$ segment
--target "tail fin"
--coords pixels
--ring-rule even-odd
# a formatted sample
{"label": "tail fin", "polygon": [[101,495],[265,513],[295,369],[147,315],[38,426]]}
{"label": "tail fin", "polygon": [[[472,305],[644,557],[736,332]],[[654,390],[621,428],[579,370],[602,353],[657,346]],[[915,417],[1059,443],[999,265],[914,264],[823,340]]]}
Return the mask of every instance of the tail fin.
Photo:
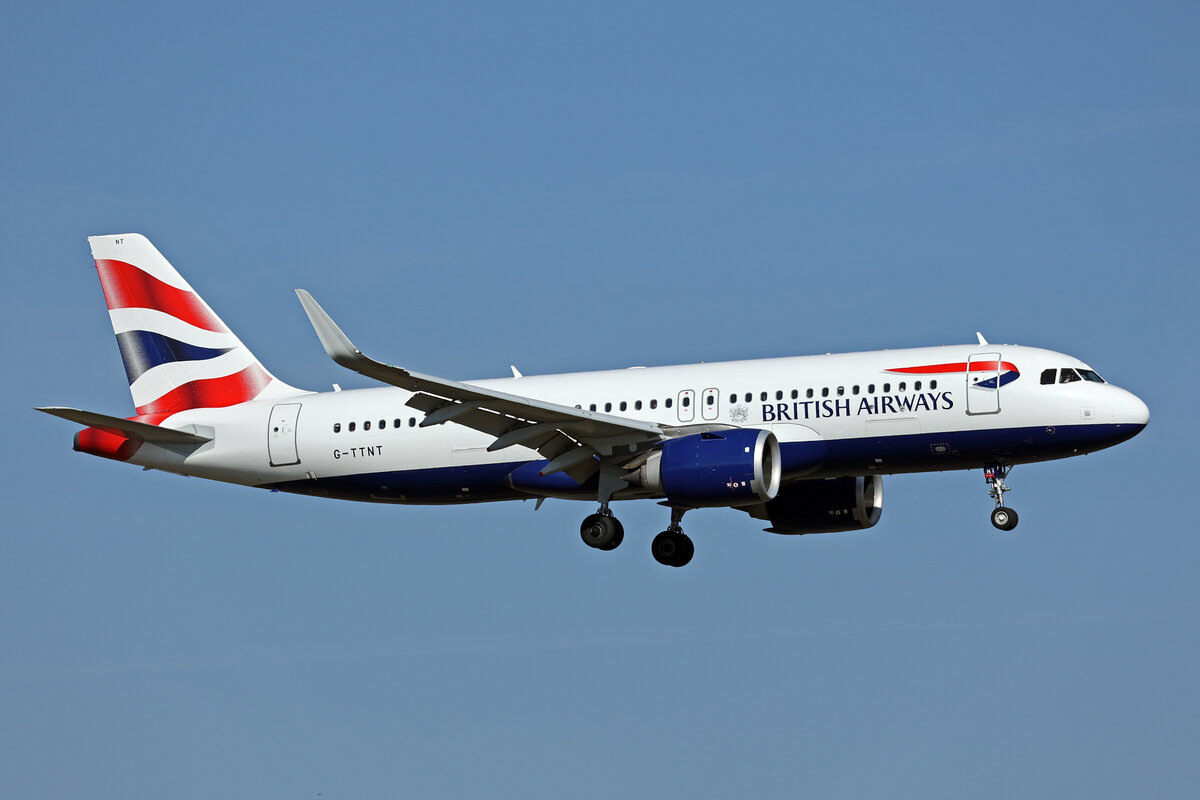
{"label": "tail fin", "polygon": [[152,244],[140,233],[88,237],[139,417],[154,415],[156,421],[186,409],[226,407],[258,398],[299,392],[273,377]]}

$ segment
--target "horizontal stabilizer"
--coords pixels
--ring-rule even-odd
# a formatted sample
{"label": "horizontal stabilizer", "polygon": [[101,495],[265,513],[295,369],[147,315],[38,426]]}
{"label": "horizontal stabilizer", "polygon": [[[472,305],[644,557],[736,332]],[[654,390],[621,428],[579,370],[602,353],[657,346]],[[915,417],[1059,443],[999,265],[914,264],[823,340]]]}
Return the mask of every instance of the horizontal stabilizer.
{"label": "horizontal stabilizer", "polygon": [[35,409],[82,425],[101,429],[133,439],[156,444],[175,445],[195,445],[211,441],[212,437],[111,416],[67,407],[40,407]]}

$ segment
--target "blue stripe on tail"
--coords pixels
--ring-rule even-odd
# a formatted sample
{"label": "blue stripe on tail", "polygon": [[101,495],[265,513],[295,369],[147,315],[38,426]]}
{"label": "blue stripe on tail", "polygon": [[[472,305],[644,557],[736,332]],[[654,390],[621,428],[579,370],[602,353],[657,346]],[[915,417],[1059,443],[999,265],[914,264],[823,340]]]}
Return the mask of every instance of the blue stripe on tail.
{"label": "blue stripe on tail", "polygon": [[153,332],[137,330],[117,334],[117,340],[130,384],[148,370],[166,363],[182,361],[197,361],[211,359],[228,352],[234,348],[205,348],[190,344]]}

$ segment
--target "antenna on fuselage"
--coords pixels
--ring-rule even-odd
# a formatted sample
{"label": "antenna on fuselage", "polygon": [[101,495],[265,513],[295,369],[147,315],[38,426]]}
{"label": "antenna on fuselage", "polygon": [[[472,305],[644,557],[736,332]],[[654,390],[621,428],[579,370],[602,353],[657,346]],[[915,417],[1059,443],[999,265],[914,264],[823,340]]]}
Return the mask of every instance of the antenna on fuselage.
{"label": "antenna on fuselage", "polygon": [[978,340],[978,344],[982,346],[990,344],[985,338],[982,333],[977,331],[976,333]]}

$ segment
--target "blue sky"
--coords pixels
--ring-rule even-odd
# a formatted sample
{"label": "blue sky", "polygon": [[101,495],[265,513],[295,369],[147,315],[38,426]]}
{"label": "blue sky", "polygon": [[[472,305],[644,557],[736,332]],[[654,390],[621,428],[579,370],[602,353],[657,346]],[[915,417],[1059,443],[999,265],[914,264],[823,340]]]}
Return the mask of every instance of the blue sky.
{"label": "blue sky", "polygon": [[[1200,252],[1200,12],[1190,4],[867,5],[850,8],[644,4],[274,5],[7,4],[0,39],[0,228],[6,248],[3,295],[6,522],[0,547],[0,795],[47,797],[647,796],[1191,797],[1198,780],[1200,587],[1193,513],[1197,378],[1186,353],[1195,340]],[[304,388],[368,385],[325,357],[291,289],[308,288],[368,353],[425,372],[463,379],[625,366],[969,342],[980,329],[991,339],[1069,351],[1149,402],[1153,422],[1135,441],[1090,457],[1014,469],[1015,534],[995,533],[980,472],[891,477],[881,524],[866,533],[774,538],[737,511],[695,511],[685,519],[698,554],[686,570],[661,569],[647,551],[666,514],[651,502],[620,507],[626,544],[604,555],[578,541],[583,505],[557,502],[432,509],[342,504],[166,476],[71,453],[72,426],[29,410],[54,403],[130,415],[133,411],[85,236],[145,232],[277,376]]]}

